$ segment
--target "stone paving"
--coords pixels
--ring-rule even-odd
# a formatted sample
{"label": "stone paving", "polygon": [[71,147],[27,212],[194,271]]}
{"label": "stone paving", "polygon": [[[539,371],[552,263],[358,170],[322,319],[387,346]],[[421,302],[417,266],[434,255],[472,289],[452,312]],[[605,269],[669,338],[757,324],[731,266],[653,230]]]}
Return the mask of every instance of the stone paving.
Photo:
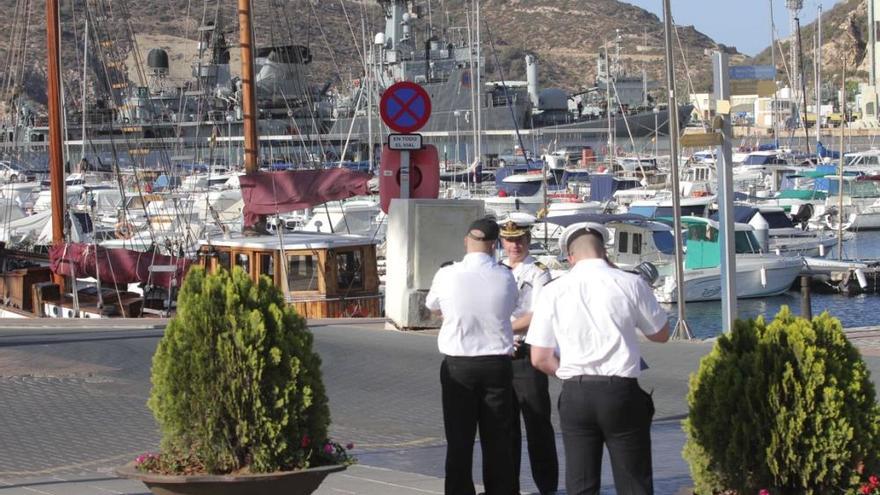
{"label": "stone paving", "polygon": [[[145,404],[149,391],[150,360],[162,331],[160,322],[144,328],[127,322],[124,329],[108,323],[78,322],[62,329],[32,322],[16,325],[7,320],[0,325],[0,495],[39,494],[146,494],[142,484],[114,478],[112,469],[157,446],[158,438],[155,424]],[[383,330],[382,322],[312,322],[316,348],[323,358],[323,372],[333,418],[332,436],[343,442],[355,442],[360,465],[328,478],[318,494],[442,493],[443,460],[445,455],[439,388],[439,362],[435,337],[429,333],[403,333]],[[711,347],[711,343],[642,344],[649,367],[642,376],[642,387],[653,392],[657,411],[652,431],[656,494],[680,494],[690,483],[688,468],[680,456],[684,440],[680,424],[686,413],[687,378]],[[528,471],[528,461],[523,462],[523,491],[534,490]],[[875,377],[880,373],[880,358],[866,358]],[[606,465],[603,493],[613,493],[611,478]],[[875,336],[870,330],[853,333],[854,340]],[[560,384],[553,379],[551,394],[557,395]]]}

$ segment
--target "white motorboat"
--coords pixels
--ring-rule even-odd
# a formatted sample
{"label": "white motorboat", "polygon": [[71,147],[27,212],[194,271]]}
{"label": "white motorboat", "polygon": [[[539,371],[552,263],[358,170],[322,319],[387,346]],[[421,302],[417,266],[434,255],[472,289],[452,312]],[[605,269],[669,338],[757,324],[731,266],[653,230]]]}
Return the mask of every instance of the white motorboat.
{"label": "white motorboat", "polygon": [[[738,223],[735,229],[736,269],[736,293],[738,298],[751,298],[766,297],[781,294],[787,291],[801,272],[804,265],[802,256],[782,256],[760,252],[759,245],[752,226]],[[695,217],[684,217],[683,221],[687,227],[687,250],[684,273],[685,297],[687,302],[720,300],[722,287],[720,265],[720,248],[718,224],[714,221]],[[666,303],[677,302],[677,290],[675,278],[667,275],[662,284],[655,291],[659,301]]]}
{"label": "white motorboat", "polygon": [[[736,205],[735,210],[735,221],[749,224],[755,229],[755,233],[763,251],[780,255],[825,256],[838,242],[836,235],[832,232],[804,230],[796,227],[783,208],[770,206]],[[845,234],[844,240],[852,239],[852,234]]]}

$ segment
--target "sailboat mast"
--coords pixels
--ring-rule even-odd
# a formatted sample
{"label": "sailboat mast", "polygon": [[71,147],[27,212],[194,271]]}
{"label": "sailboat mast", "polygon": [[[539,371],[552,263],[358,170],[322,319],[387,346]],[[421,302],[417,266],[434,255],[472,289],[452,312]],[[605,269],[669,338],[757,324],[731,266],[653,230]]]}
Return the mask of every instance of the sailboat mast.
{"label": "sailboat mast", "polygon": [[817,48],[815,57],[816,69],[816,122],[817,156],[817,163],[821,161],[821,157],[818,154],[818,146],[821,142],[821,124],[822,84],[822,31],[822,18],[823,8],[820,2],[818,6],[817,27]]}
{"label": "sailboat mast", "polygon": [[[776,69],[776,44],[775,27],[773,5],[773,1],[769,0],[769,8],[771,40],[770,48],[771,64],[774,69],[774,74]],[[777,103],[778,88],[774,87],[771,111],[771,117],[774,143],[775,141],[777,148],[779,142],[777,124],[777,117],[778,101]],[[774,75],[774,86],[776,82],[776,79]]]}
{"label": "sailboat mast", "polygon": [[[47,29],[47,92],[49,123],[49,163],[52,222],[52,236],[53,244],[60,244],[64,242],[64,206],[65,202],[63,150],[61,108],[60,48],[59,39],[60,29],[58,0],[46,0]],[[56,284],[63,285],[64,279],[61,275],[54,274]]]}
{"label": "sailboat mast", "polygon": [[673,26],[670,0],[664,0],[663,5],[664,23],[665,61],[668,95],[668,119],[670,143],[672,195],[675,248],[675,277],[677,296],[678,321],[672,334],[674,338],[692,339],[692,335],[686,320],[686,307],[683,248],[681,213],[681,196],[679,180],[679,163],[680,153],[678,108],[676,94],[673,49]]}
{"label": "sailboat mast", "polygon": [[241,82],[243,121],[245,173],[252,174],[258,171],[258,158],[259,154],[257,134],[256,107],[254,83],[255,75],[253,56],[254,56],[252,21],[251,5],[250,0],[238,0],[241,55]]}
{"label": "sailboat mast", "polygon": [[86,138],[87,134],[86,125],[87,125],[86,118],[87,79],[88,61],[88,53],[89,27],[88,18],[86,18],[84,30],[84,46],[83,50],[84,54],[82,71],[81,90],[82,125],[80,162],[85,159],[86,147]]}

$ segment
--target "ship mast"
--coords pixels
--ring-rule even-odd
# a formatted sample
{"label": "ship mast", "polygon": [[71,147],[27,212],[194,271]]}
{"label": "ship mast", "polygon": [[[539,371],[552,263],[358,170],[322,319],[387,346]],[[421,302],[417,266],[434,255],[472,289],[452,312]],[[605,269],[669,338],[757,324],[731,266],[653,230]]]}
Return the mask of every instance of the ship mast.
{"label": "ship mast", "polygon": [[[241,105],[243,116],[244,157],[245,173],[250,175],[259,173],[259,147],[257,121],[257,109],[254,84],[255,77],[254,62],[254,39],[252,25],[252,17],[251,0],[238,0],[241,56]],[[248,236],[266,234],[266,220],[264,216],[260,216],[254,225],[243,225],[243,233]]]}
{"label": "ship mast", "polygon": [[[52,220],[52,240],[54,245],[62,244],[64,240],[64,208],[65,202],[63,150],[61,111],[61,103],[60,48],[59,39],[60,29],[58,0],[46,0],[47,29],[47,92],[49,123],[49,164]],[[63,287],[65,277],[53,273],[54,282]]]}
{"label": "ship mast", "polygon": [[254,54],[251,5],[249,0],[238,0],[241,55],[241,82],[244,142],[244,155],[245,173],[250,174],[257,173],[259,168],[258,159],[259,154],[257,132],[255,91],[254,86],[255,76],[253,58]]}

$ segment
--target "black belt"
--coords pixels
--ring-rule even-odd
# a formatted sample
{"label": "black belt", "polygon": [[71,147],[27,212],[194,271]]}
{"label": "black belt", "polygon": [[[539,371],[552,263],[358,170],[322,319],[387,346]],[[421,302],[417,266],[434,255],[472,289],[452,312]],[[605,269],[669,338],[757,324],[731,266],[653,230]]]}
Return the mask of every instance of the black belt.
{"label": "black belt", "polygon": [[612,383],[637,383],[637,378],[629,377],[613,376],[591,375],[580,375],[571,378],[565,381],[570,380],[574,382],[584,383],[587,382]]}
{"label": "black belt", "polygon": [[454,361],[458,360],[467,361],[507,361],[511,360],[512,356],[508,355],[492,355],[470,356],[456,356],[444,355],[444,359]]}

